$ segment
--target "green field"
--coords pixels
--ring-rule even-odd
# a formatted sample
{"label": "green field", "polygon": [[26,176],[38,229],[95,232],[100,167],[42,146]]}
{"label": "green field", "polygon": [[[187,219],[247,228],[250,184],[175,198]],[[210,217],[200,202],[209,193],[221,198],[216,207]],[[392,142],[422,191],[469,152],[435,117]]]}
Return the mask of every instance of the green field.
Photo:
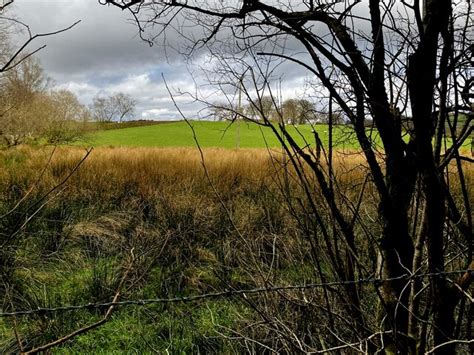
{"label": "green field", "polygon": [[[123,147],[192,147],[196,145],[193,137],[193,133],[187,122],[179,121],[147,126],[99,131],[92,133],[86,141],[94,146]],[[252,148],[277,147],[281,145],[269,127],[263,127],[247,122],[238,122],[231,124],[224,122],[191,121],[196,133],[199,144],[203,147],[242,148]],[[334,147],[352,149],[359,147],[348,126],[336,126],[334,132]],[[309,125],[300,125],[296,127],[288,126],[288,130],[294,139],[302,146],[306,145],[304,141],[313,146],[315,141],[312,131],[313,127]],[[327,145],[328,137],[328,125],[314,125],[323,144]]]}
{"label": "green field", "polygon": [[[238,121],[232,124],[228,122],[189,121],[189,124],[183,121],[176,122],[156,122],[148,124],[138,123],[123,123],[115,129],[110,127],[100,128],[86,136],[85,140],[80,143],[100,147],[195,147],[196,143],[193,137],[193,132],[189,125],[193,126],[198,142],[202,148],[263,148],[267,147],[274,148],[282,146],[270,127],[263,127],[256,124],[244,121]],[[328,147],[328,125],[324,124],[287,126],[287,130],[300,146],[315,146],[315,138],[312,130],[315,129],[324,146]],[[339,125],[334,127],[333,140],[333,146],[340,150],[356,150],[360,148],[351,126]],[[366,135],[371,136],[373,142],[380,147],[380,140],[376,132],[368,130]],[[461,148],[463,150],[468,150],[470,146],[470,140],[466,140]],[[451,146],[451,141],[448,137],[447,144]],[[405,135],[404,140],[408,142],[408,135]]]}

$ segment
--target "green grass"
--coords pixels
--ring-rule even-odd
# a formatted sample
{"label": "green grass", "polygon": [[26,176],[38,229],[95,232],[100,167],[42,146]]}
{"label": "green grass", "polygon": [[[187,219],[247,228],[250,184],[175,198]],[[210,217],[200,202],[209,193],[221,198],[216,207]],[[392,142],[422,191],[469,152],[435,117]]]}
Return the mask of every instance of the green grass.
{"label": "green grass", "polygon": [[[196,144],[194,140],[192,131],[186,122],[181,121],[149,126],[98,131],[90,135],[87,142],[94,146],[133,147],[194,147]],[[281,146],[277,138],[269,128],[246,122],[237,122],[231,125],[227,122],[214,122],[192,121],[199,144],[203,147],[240,148],[263,148],[267,146],[274,148]],[[358,145],[348,126],[336,126],[334,133],[334,146],[341,148],[356,149]],[[288,126],[288,131],[300,145],[305,146],[304,140],[314,147],[314,138],[311,125],[300,125],[296,127]],[[328,125],[316,125],[315,128],[324,144],[326,145],[328,140]]]}
{"label": "green grass", "polygon": [[161,121],[139,120],[133,120],[131,121],[117,122],[113,121],[109,122],[96,122],[92,121],[87,123],[87,129],[94,130],[104,130],[119,129],[137,127],[141,127],[155,125],[159,124],[168,123],[168,121]]}
{"label": "green grass", "polygon": [[[175,122],[165,122],[157,124],[134,126],[122,126],[116,129],[108,128],[93,132],[81,143],[98,147],[195,147],[196,143],[193,137],[193,131],[186,122],[181,121]],[[263,127],[254,123],[239,121],[232,124],[228,122],[190,121],[195,131],[197,139],[202,148],[263,148],[268,147],[273,148],[282,147],[280,142],[270,127]],[[313,129],[317,132],[324,146],[328,147],[328,125],[324,124],[312,125],[287,126],[287,130],[290,134],[301,147],[308,146],[315,147],[315,140]],[[333,146],[338,149],[358,150],[360,146],[351,127],[343,125],[334,126],[333,141]],[[377,146],[381,148],[380,138],[376,132],[368,129],[367,134]],[[470,140],[466,140],[461,149],[469,150]],[[408,135],[404,135],[404,140],[408,142]],[[449,147],[451,140],[447,139]]]}
{"label": "green grass", "polygon": [[162,353],[183,354],[207,352],[212,353],[232,353],[231,349],[225,339],[217,337],[219,333],[230,333],[222,327],[231,328],[234,324],[234,318],[236,314],[245,314],[249,312],[242,306],[221,299],[209,302],[190,305],[174,305],[170,307],[150,306],[146,309],[136,308],[124,308],[116,312],[108,322],[101,327],[76,338],[74,342],[67,343],[53,351],[58,354],[82,354],[86,353],[103,354],[143,354]]}

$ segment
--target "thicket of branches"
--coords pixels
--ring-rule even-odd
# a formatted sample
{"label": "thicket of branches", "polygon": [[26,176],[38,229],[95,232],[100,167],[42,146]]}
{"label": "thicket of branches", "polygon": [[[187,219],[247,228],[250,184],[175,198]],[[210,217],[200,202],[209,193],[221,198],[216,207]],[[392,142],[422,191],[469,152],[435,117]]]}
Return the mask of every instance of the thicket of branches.
{"label": "thicket of branches", "polygon": [[[102,2],[129,10],[136,20],[142,38],[151,42],[167,38],[165,34],[175,31],[186,45],[176,49],[186,55],[205,48],[215,64],[207,73],[209,79],[221,92],[240,91],[260,117],[259,121],[239,110],[232,110],[234,114],[273,128],[296,172],[295,177],[306,193],[304,203],[288,194],[288,206],[294,211],[315,248],[313,261],[321,279],[350,280],[374,275],[387,279],[426,271],[437,275],[424,282],[385,281],[375,290],[368,290],[358,285],[347,285],[341,295],[328,292],[324,326],[335,337],[329,341],[337,344],[337,334],[349,332],[351,341],[370,338],[371,351],[382,347],[387,352],[423,352],[432,348],[438,353],[454,354],[457,339],[471,339],[472,301],[466,293],[472,281],[472,271],[453,282],[441,274],[454,267],[464,269],[472,268],[472,218],[468,184],[464,171],[464,163],[472,159],[460,154],[459,149],[471,136],[473,115],[472,96],[472,7],[469,1],[414,0],[410,2],[382,1],[270,1],[248,0],[237,2],[154,1],[118,1],[106,0]],[[378,204],[378,213],[365,217],[357,201],[349,200],[346,193],[338,188],[332,167],[333,149],[321,153],[318,136],[305,146],[298,146],[281,121],[279,126],[267,114],[267,97],[272,97],[275,112],[280,106],[274,83],[277,66],[283,62],[301,66],[313,79],[313,94],[326,103],[329,113],[340,109],[350,121],[365,158],[370,189],[361,186],[359,202],[371,189]],[[374,322],[363,306],[363,299],[376,296],[380,305],[378,321]],[[327,219],[315,202],[312,182],[317,184],[330,215]],[[331,311],[335,307],[344,309],[348,323],[336,326]],[[377,148],[366,124],[370,119],[383,143]],[[378,258],[375,263],[365,251],[372,245]],[[379,229],[368,229],[366,219],[377,220]],[[299,339],[303,347],[317,347],[311,340]],[[286,42],[297,46],[299,53],[291,52]],[[460,187],[461,194],[454,195],[454,180]],[[382,340],[371,337],[378,332],[383,332]],[[278,314],[266,315],[278,318]]]}

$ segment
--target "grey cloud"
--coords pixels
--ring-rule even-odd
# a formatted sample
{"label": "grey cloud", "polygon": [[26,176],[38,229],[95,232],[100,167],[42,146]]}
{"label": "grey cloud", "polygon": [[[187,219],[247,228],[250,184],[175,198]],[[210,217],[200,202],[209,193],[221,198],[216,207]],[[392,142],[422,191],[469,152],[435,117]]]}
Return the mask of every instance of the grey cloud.
{"label": "grey cloud", "polygon": [[[105,95],[117,91],[123,91],[132,95],[138,100],[138,118],[177,118],[178,114],[163,83],[162,72],[171,87],[177,91],[195,92],[195,84],[201,89],[204,95],[209,95],[211,101],[217,100],[219,92],[204,85],[205,81],[198,69],[201,65],[209,70],[208,53],[205,48],[198,51],[189,63],[178,53],[169,48],[187,45],[177,32],[172,30],[167,33],[166,41],[171,45],[166,52],[162,46],[150,47],[137,36],[137,28],[130,20],[130,14],[113,7],[99,5],[97,0],[16,0],[15,5],[17,16],[30,25],[34,33],[51,31],[66,27],[77,20],[83,20],[78,26],[64,33],[42,39],[34,43],[33,49],[44,43],[49,46],[38,54],[46,72],[56,80],[58,86],[68,88],[77,94],[84,103],[89,103],[94,95],[100,93]],[[291,63],[283,63],[276,73],[282,76],[284,83],[282,94],[289,97],[300,94],[308,75],[307,71],[300,67]],[[204,106],[179,96],[178,101],[188,116],[195,117]],[[289,39],[284,46],[293,54],[301,49],[301,45],[294,39]],[[224,42],[228,33],[223,32],[218,39]],[[203,35],[200,29],[195,35]],[[196,75],[193,79],[191,72]]]}
{"label": "grey cloud", "polygon": [[66,27],[78,20],[82,21],[75,28],[55,36],[47,37],[35,42],[35,46],[46,44],[48,48],[40,52],[39,56],[46,70],[54,76],[61,78],[66,75],[70,78],[76,76],[81,76],[99,71],[104,75],[108,73],[117,75],[139,71],[166,60],[157,48],[151,48],[137,37],[137,27],[129,21],[130,15],[115,8],[99,5],[96,0],[79,0],[65,2],[58,0],[43,1],[21,0],[15,4],[16,13],[23,21],[29,24],[34,33],[51,31]]}

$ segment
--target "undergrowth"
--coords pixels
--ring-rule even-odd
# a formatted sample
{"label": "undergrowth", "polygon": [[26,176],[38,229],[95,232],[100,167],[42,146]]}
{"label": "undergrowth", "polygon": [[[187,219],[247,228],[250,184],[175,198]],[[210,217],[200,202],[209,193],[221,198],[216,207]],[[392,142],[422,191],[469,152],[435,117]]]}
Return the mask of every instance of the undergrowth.
{"label": "undergrowth", "polygon": [[[131,270],[121,291],[120,299],[130,300],[179,297],[231,289],[310,283],[321,279],[312,261],[313,248],[307,235],[318,233],[307,214],[303,191],[291,171],[285,172],[278,163],[272,162],[264,150],[204,150],[206,176],[198,151],[190,149],[97,149],[69,179],[65,180],[85,153],[79,148],[52,149],[21,147],[0,153],[0,164],[5,168],[0,171],[0,220],[2,249],[0,253],[2,310],[7,311],[107,302],[113,298],[132,254],[133,260]],[[269,321],[260,323],[262,308],[276,311],[302,340],[305,334],[321,334],[322,330],[307,319],[322,317],[318,306],[324,304],[323,295],[316,290],[304,294],[311,302],[302,302],[297,292],[287,292],[282,296],[295,302],[280,302],[279,296],[271,295],[213,299],[191,303],[176,303],[118,307],[105,324],[53,349],[56,353],[199,353],[264,352],[266,335],[280,326]],[[44,313],[0,319],[0,353],[16,352],[42,345],[101,319],[107,307],[62,312]],[[346,196],[356,199],[366,177],[362,158],[356,153],[336,155],[337,188]],[[364,213],[376,210],[376,201],[371,197],[371,185],[363,202]],[[361,256],[367,263],[374,262],[374,246],[368,243]],[[375,298],[363,300],[368,313],[374,306]],[[367,222],[375,231],[380,227],[375,219]],[[315,187],[311,192],[317,198],[320,193]],[[281,161],[280,153],[276,150],[274,158]],[[468,170],[467,179],[472,179],[472,171]],[[319,265],[324,275],[326,266]],[[250,340],[261,339],[261,344]]]}

